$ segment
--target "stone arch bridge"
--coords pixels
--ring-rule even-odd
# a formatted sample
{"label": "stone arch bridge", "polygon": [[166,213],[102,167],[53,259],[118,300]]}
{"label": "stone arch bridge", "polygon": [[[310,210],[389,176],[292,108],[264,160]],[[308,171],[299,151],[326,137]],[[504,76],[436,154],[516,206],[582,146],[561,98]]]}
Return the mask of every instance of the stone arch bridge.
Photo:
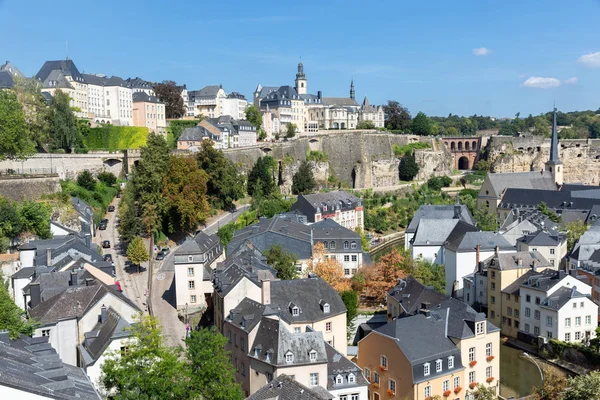
{"label": "stone arch bridge", "polygon": [[463,170],[468,170],[472,169],[479,158],[482,145],[482,137],[444,137],[442,140],[446,148],[452,155],[454,169]]}

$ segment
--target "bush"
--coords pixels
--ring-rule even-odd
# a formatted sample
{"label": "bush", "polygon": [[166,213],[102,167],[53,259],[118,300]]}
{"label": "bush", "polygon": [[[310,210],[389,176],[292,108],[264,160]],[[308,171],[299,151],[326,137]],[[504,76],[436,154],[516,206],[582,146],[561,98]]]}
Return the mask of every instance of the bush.
{"label": "bush", "polygon": [[93,176],[88,170],[83,170],[77,177],[77,184],[83,188],[84,188],[91,191],[94,190],[96,184],[96,180]]}
{"label": "bush", "polygon": [[444,177],[432,177],[427,181],[427,185],[430,190],[438,191],[442,189],[441,188],[450,186],[452,182],[451,178],[447,176],[442,176]]}
{"label": "bush", "polygon": [[413,152],[412,152],[405,155],[401,160],[399,167],[399,179],[403,181],[412,181],[417,174],[418,174],[419,168],[418,164],[416,162],[415,157]]}
{"label": "bush", "polygon": [[362,121],[357,124],[356,129],[376,129],[376,128],[373,122],[371,121]]}
{"label": "bush", "polygon": [[412,152],[417,149],[424,149],[431,148],[431,145],[429,143],[421,142],[414,142],[416,143],[412,143],[402,146],[397,145],[399,144],[395,144],[391,147],[395,155],[401,157],[405,155],[410,152]]}
{"label": "bush", "polygon": [[195,120],[170,120],[169,123],[169,129],[172,135],[172,139],[176,148],[176,143],[181,134],[185,128],[190,128],[196,126],[199,122]]}
{"label": "bush", "polygon": [[307,150],[306,160],[308,161],[323,162],[327,162],[328,160],[328,154],[324,152],[318,151],[313,151],[309,150],[308,152]]}
{"label": "bush", "polygon": [[115,185],[117,181],[117,177],[112,173],[107,171],[104,171],[99,174],[98,175],[97,177],[100,182],[102,182],[108,186],[113,186]]}

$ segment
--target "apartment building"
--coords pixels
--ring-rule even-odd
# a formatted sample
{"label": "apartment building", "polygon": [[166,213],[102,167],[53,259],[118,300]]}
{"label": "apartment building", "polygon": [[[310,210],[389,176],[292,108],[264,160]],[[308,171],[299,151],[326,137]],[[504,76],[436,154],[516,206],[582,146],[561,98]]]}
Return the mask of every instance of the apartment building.
{"label": "apartment building", "polygon": [[119,126],[133,126],[133,90],[127,86],[127,82],[119,77],[113,76],[109,78],[101,74],[82,74],[84,80],[87,85],[89,118],[98,123],[106,123]]}
{"label": "apartment building", "polygon": [[322,193],[303,195],[299,195],[296,202],[292,205],[291,210],[299,212],[307,216],[309,223],[315,223],[327,218],[332,219],[343,227],[353,230],[357,228],[364,230],[364,207],[361,199],[348,192],[339,190],[326,193]]}
{"label": "apartment building", "polygon": [[229,116],[236,120],[246,120],[245,111],[248,105],[248,101],[246,100],[245,96],[237,92],[231,92],[225,97],[219,97],[221,115]]}
{"label": "apartment building", "polygon": [[560,268],[562,267],[562,263],[567,254],[567,239],[566,234],[555,231],[540,230],[540,231],[530,233],[517,240],[517,251],[537,251],[549,261],[551,265]]}
{"label": "apartment building", "polygon": [[151,133],[152,132],[163,135],[166,135],[166,123],[165,104],[159,101],[156,96],[148,96],[145,92],[141,91],[133,93],[133,108],[132,113],[134,126],[138,126],[147,127]]}
{"label": "apartment building", "polygon": [[189,117],[189,111],[192,109],[195,117],[201,115],[207,118],[217,118],[223,114],[221,108],[221,99],[225,99],[227,96],[221,85],[210,85],[198,90],[192,91],[188,91],[188,103],[187,108]]}
{"label": "apartment building", "polygon": [[35,76],[35,79],[39,80],[42,84],[42,92],[53,96],[56,90],[60,90],[68,94],[71,98],[71,107],[75,107],[79,110],[75,114],[80,118],[89,118],[88,97],[88,88],[84,78],[72,60],[68,59],[64,60],[46,61]]}

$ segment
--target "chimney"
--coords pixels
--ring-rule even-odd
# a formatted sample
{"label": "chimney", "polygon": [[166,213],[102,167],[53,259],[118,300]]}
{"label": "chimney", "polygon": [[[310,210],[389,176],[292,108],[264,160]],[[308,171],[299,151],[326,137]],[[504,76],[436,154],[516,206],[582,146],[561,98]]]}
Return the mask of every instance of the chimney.
{"label": "chimney", "polygon": [[37,306],[37,305],[41,303],[41,293],[40,284],[38,283],[31,283],[30,286],[30,293],[31,301],[30,299],[31,308],[33,308]]}
{"label": "chimney", "polygon": [[495,255],[497,256],[499,253],[499,246],[496,246],[495,249]]}
{"label": "chimney", "polygon": [[460,219],[461,215],[461,212],[462,208],[459,201],[459,197],[458,192],[456,196],[456,201],[454,207],[454,215],[453,219]]}
{"label": "chimney", "polygon": [[46,266],[52,266],[52,250],[51,248],[47,248],[46,251]]}
{"label": "chimney", "polygon": [[523,265],[523,261],[521,257],[517,257],[517,265],[521,266]]}
{"label": "chimney", "polygon": [[320,99],[322,98],[322,91],[319,90],[317,93],[317,98]]}
{"label": "chimney", "polygon": [[77,286],[78,282],[78,275],[76,271],[71,271],[70,280],[70,286]]}
{"label": "chimney", "polygon": [[480,244],[477,244],[476,249],[476,265],[479,265],[480,261]]}
{"label": "chimney", "polygon": [[91,248],[91,235],[87,234],[85,237],[85,239],[86,247]]}
{"label": "chimney", "polygon": [[269,305],[270,303],[271,294],[270,289],[270,279],[264,279],[262,280],[261,291],[261,303],[264,305]]}
{"label": "chimney", "polygon": [[448,337],[448,326],[449,314],[450,308],[447,308],[446,310],[445,327],[445,337]]}
{"label": "chimney", "polygon": [[428,302],[422,302],[421,307],[424,310],[428,310],[430,305],[430,303]]}
{"label": "chimney", "polygon": [[479,273],[483,273],[484,266],[484,262],[482,261],[481,260],[478,264],[478,271]]}
{"label": "chimney", "polygon": [[91,286],[93,284],[94,280],[95,279],[90,278],[86,278],[85,281],[85,286]]}
{"label": "chimney", "polygon": [[532,259],[532,265],[531,263],[532,269],[532,271],[537,272],[536,262],[535,258],[533,261]]}
{"label": "chimney", "polygon": [[103,323],[106,321],[107,315],[107,307],[103,304],[101,307],[101,309],[100,322]]}

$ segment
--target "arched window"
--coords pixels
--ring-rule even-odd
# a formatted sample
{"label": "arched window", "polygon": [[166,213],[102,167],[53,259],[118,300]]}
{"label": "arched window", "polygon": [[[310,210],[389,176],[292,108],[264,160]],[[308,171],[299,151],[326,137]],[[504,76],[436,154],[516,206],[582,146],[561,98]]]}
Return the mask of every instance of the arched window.
{"label": "arched window", "polygon": [[463,145],[462,142],[458,142],[458,146],[457,144],[458,150],[462,150],[463,149]]}
{"label": "arched window", "polygon": [[470,150],[470,144],[469,142],[465,142],[465,150]]}
{"label": "arched window", "polygon": [[453,152],[455,149],[455,142],[451,142],[450,148]]}
{"label": "arched window", "polygon": [[477,143],[478,142],[474,141],[472,143],[472,150],[476,150],[477,148]]}
{"label": "arched window", "polygon": [[334,241],[331,241],[330,244],[330,249],[335,249],[336,247],[336,245]]}

